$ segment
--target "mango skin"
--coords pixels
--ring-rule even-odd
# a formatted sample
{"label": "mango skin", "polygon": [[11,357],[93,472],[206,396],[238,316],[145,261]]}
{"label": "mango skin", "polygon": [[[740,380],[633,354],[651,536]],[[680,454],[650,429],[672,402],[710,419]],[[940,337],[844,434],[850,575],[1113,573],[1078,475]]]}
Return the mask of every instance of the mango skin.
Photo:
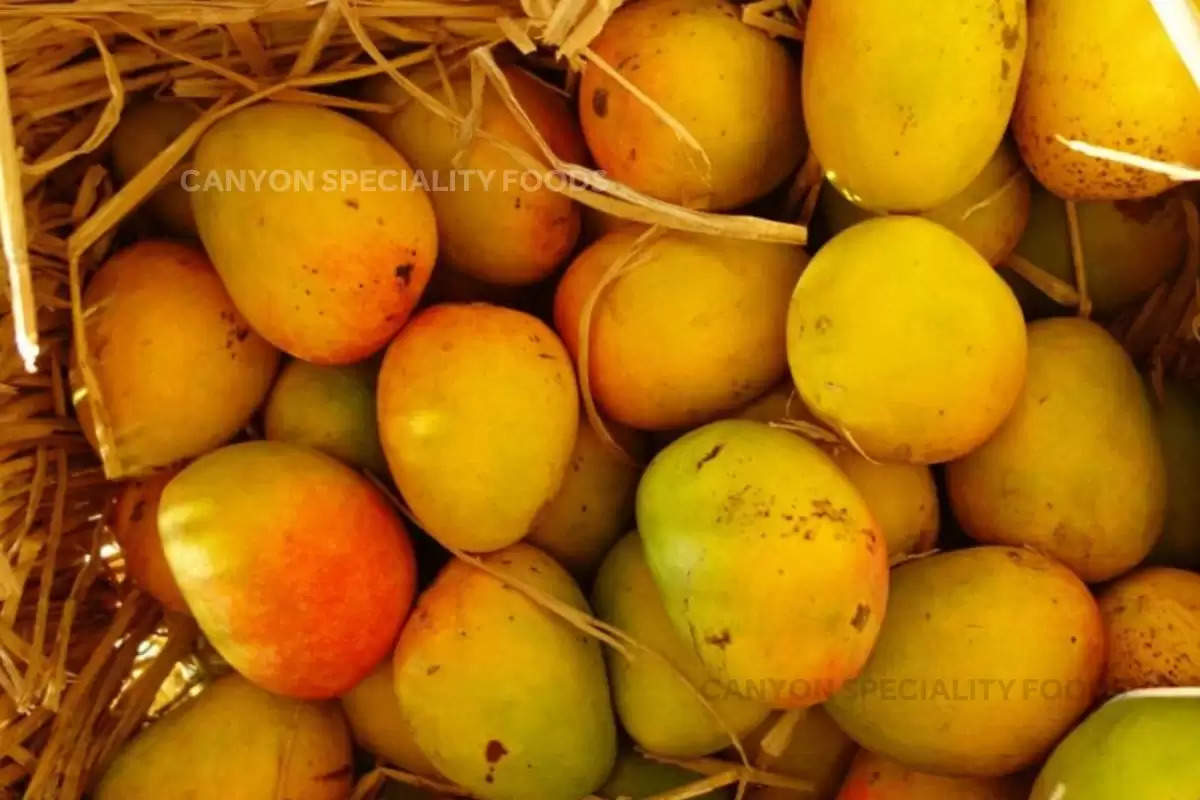
{"label": "mango skin", "polygon": [[121,548],[127,574],[134,582],[157,599],[166,609],[179,613],[189,614],[186,602],[167,562],[158,529],[157,516],[162,490],[178,471],[166,470],[143,479],[129,481],[122,486],[113,506],[109,527]]}
{"label": "mango skin", "polygon": [[370,470],[378,475],[387,475],[387,466],[379,440],[375,403],[375,384],[377,366],[373,361],[341,366],[321,366],[293,359],[282,369],[265,406],[263,420],[265,438],[302,444],[322,451],[354,467]]}
{"label": "mango skin", "polygon": [[1099,606],[1105,622],[1108,646],[1105,688],[1108,692],[1118,693],[1136,689],[1166,686],[1200,686],[1200,574],[1191,571],[1151,566],[1126,575],[1106,588],[1099,598]]}
{"label": "mango skin", "polygon": [[[85,325],[91,364],[100,386],[124,475],[134,475],[206,452],[235,436],[264,398],[278,364],[279,352],[252,331],[236,308],[208,260],[196,249],[172,242],[146,240],[118,252],[99,268],[84,291],[83,303],[89,311]],[[73,353],[70,386],[84,436],[96,447],[96,439],[90,403]],[[220,387],[220,391],[194,391],[197,386]]]}
{"label": "mango skin", "polygon": [[390,345],[380,372],[377,397],[381,440],[395,483],[424,527],[438,540],[453,547],[480,552],[501,549],[525,537],[541,508],[554,496],[566,472],[578,426],[578,395],[571,363],[559,338],[542,321],[523,313],[485,304],[448,304],[431,307],[416,317]]}
{"label": "mango skin", "polygon": [[1026,47],[1025,3],[1018,0],[980,0],[951,4],[930,0],[901,4],[880,0],[847,3],[836,0],[815,0],[806,23],[803,71],[803,109],[812,147],[829,180],[857,204],[874,211],[924,211],[945,202],[968,186],[984,167],[1004,135],[1014,103]]}
{"label": "mango skin", "polygon": [[[621,798],[644,800],[702,779],[704,776],[673,765],[651,760],[631,748],[624,748],[619,752],[613,771],[603,786],[595,794],[606,800],[617,800]],[[699,800],[731,800],[733,794],[728,787],[698,795]]]}
{"label": "mango skin", "polygon": [[1051,800],[1062,795],[1059,786],[1068,786],[1070,792],[1088,800],[1122,800],[1135,797],[1153,798],[1157,800],[1190,800],[1200,782],[1200,748],[1195,732],[1200,728],[1200,697],[1188,690],[1148,690],[1115,698],[1093,713],[1059,744],[1042,769],[1035,783],[1030,800]]}
{"label": "mango skin", "polygon": [[703,159],[639,99],[593,64],[584,64],[579,93],[579,114],[586,141],[598,166],[612,178],[653,197],[691,207],[730,209],[760,197],[782,182],[800,162],[806,148],[798,98],[800,90],[799,67],[784,47],[763,32],[742,23],[737,5],[721,0],[650,0],[624,6],[610,17],[590,48],[607,64],[664,109],[692,135],[705,152],[712,169],[706,171]]}
{"label": "mango skin", "polygon": [[939,225],[917,217],[892,216],[868,220],[845,230],[820,249],[794,289],[787,321],[787,351],[791,374],[803,402],[812,412],[872,460],[925,464],[946,461],[969,453],[991,435],[1013,407],[1024,379],[1026,355],[1025,328],[1019,305],[1007,285],[971,246]]}
{"label": "mango skin", "polygon": [[1009,774],[1035,763],[1090,705],[1099,688],[1104,654],[1104,633],[1098,609],[1086,586],[1069,569],[1035,552],[1008,547],[988,546],[937,554],[894,567],[887,615],[872,657],[858,678],[825,705],[837,724],[864,747],[921,771],[948,775],[992,777]]}
{"label": "mango skin", "polygon": [[405,720],[395,692],[392,660],[389,655],[369,675],[340,697],[341,706],[354,739],[361,747],[388,763],[412,773],[433,778],[439,777],[436,769],[416,744],[414,737]]}
{"label": "mango skin", "polygon": [[352,688],[384,657],[408,611],[414,591],[415,561],[404,525],[372,483],[340,462],[315,450],[280,442],[256,441],[224,447],[189,464],[165,487],[157,518],[168,563],[200,627],[219,654],[249,680],[275,693],[304,698],[330,698]]}
{"label": "mango skin", "polygon": [[[385,73],[370,80],[364,90],[365,99],[404,104],[377,129],[429,180],[447,184],[454,169],[479,171],[462,189],[430,192],[438,225],[441,262],[446,266],[493,284],[512,285],[528,284],[548,276],[570,253],[580,232],[580,209],[570,198],[543,185],[526,191],[519,180],[526,168],[497,145],[475,138],[466,148],[458,163],[452,161],[460,149],[456,128],[413,100]],[[564,97],[519,68],[507,67],[502,69],[517,100],[558,158],[574,163],[585,163],[588,156],[579,126]],[[485,86],[479,128],[504,140],[545,164],[540,148],[525,131],[490,83]],[[451,87],[460,109],[471,108],[470,78],[465,75],[452,79]],[[426,90],[445,103],[446,93],[436,75]],[[506,186],[504,171],[512,173]]]}
{"label": "mango skin", "polygon": [[1167,501],[1163,530],[1148,559],[1149,563],[1200,571],[1200,494],[1193,490],[1200,478],[1200,399],[1193,390],[1183,384],[1168,380],[1165,384],[1163,397],[1156,405],[1156,421],[1167,470]]}
{"label": "mango skin", "polygon": [[[496,578],[462,561],[452,561],[420,597],[413,616],[401,634],[394,658],[396,693],[418,745],[441,773],[485,800],[576,800],[600,787],[613,767],[617,737],[599,643]],[[483,563],[586,613],[589,609],[582,593],[566,571],[534,546],[520,544],[482,557]]]}
{"label": "mango skin", "polygon": [[882,535],[858,491],[820,448],[788,432],[750,421],[726,419],[689,432],[663,449],[646,469],[638,489],[637,518],[647,561],[672,624],[710,671],[713,691],[728,690],[776,707],[802,708],[820,703],[862,668],[877,635],[887,600],[887,553]]}
{"label": "mango skin", "polygon": [[[216,123],[199,141],[195,154],[196,186],[192,199],[199,235],[237,306],[260,334],[287,353],[313,363],[344,364],[361,360],[386,344],[407,320],[427,282],[437,254],[437,233],[432,207],[424,191],[415,186],[410,166],[387,141],[363,124],[325,108],[274,102],[247,107]],[[258,192],[247,182],[246,191],[222,191],[204,183],[231,170],[236,174],[288,176],[274,180],[285,191],[272,190],[269,178]],[[312,176],[312,190],[303,187],[295,176]],[[353,176],[356,184],[341,187],[341,175]]]}
{"label": "mango skin", "polygon": [[[606,285],[593,309],[588,352],[591,390],[603,412],[625,425],[644,430],[664,430],[696,426],[737,408],[772,386],[786,371],[783,330],[788,296],[808,258],[798,247],[670,232],[648,245],[634,267]],[[579,255],[565,273],[555,296],[554,324],[578,364],[580,321],[586,301],[612,264],[625,256],[638,234],[626,231],[608,234]]]}
{"label": "mango skin", "polygon": [[1146,392],[1127,354],[1105,330],[1093,323],[1073,317],[1038,321],[1029,326],[1029,363],[1027,382],[1012,413],[989,442],[947,468],[947,486],[955,515],[965,531],[979,542],[1030,546],[1061,560],[1088,582],[1107,580],[1132,568],[1146,557],[1161,531],[1166,497],[1166,477],[1163,457]]}
{"label": "mango skin", "polygon": [[695,695],[698,690],[739,739],[752,730],[771,712],[767,706],[724,691],[714,682],[688,642],[678,634],[667,615],[644,556],[640,536],[631,532],[614,545],[598,571],[591,595],[597,617],[621,629],[671,662],[677,672],[655,657],[639,656],[632,661],[611,650],[606,655],[614,703],[623,728],[639,746],[652,753],[682,758],[696,757],[713,753],[729,744],[729,735]]}
{"label": "mango skin", "polygon": [[[127,183],[155,156],[169,145],[192,123],[200,116],[200,111],[189,103],[158,99],[141,102],[126,108],[112,134],[111,141],[114,174],[121,184]],[[196,226],[189,196],[180,182],[182,172],[191,167],[191,159],[187,157],[170,171],[161,184],[145,201],[145,207],[159,224],[169,233],[179,236],[196,236]]]}
{"label": "mango skin", "polygon": [[295,800],[345,800],[349,797],[353,775],[350,743],[345,723],[335,704],[304,702],[274,695],[233,674],[216,680],[193,699],[161,718],[124,746],[105,771],[91,794],[94,800],[260,800],[267,797],[286,797]]}
{"label": "mango skin", "polygon": [[1017,778],[949,777],[920,772],[866,750],[860,750],[853,762],[846,780],[837,796],[837,800],[1028,800],[1028,782]]}
{"label": "mango skin", "polygon": [[[812,782],[813,792],[807,796],[814,800],[833,800],[858,746],[840,729],[820,705],[805,710],[793,729],[790,741],[778,758],[772,758],[761,750],[761,738],[767,734],[775,720],[770,719],[744,744],[754,763],[765,763],[761,760],[766,757],[765,767],[772,773],[800,778]],[[796,792],[781,787],[753,786],[747,791],[746,800],[795,800]]]}
{"label": "mango skin", "polygon": [[1115,0],[1085,3],[1074,0],[1041,0],[1030,4],[1028,56],[1013,117],[1013,131],[1023,157],[1039,182],[1059,197],[1078,200],[1142,198],[1159,194],[1175,184],[1166,176],[1073,152],[1054,137],[1059,136],[1162,161],[1191,165],[1200,164],[1200,93],[1149,1]]}

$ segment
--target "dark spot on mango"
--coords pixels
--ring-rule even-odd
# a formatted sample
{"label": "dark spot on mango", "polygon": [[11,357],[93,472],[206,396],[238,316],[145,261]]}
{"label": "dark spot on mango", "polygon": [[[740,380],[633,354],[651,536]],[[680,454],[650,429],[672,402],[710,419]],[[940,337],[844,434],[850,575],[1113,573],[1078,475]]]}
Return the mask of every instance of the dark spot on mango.
{"label": "dark spot on mango", "polygon": [[1001,37],[1002,44],[1006,50],[1011,50],[1015,48],[1020,38],[1020,31],[1018,25],[1005,25],[1002,30]]}
{"label": "dark spot on mango", "polygon": [[490,740],[487,744],[485,750],[485,756],[488,762],[492,764],[496,763],[509,752],[499,740]]}
{"label": "dark spot on mango", "polygon": [[130,522],[138,522],[143,518],[145,510],[145,500],[139,500],[135,505],[130,515]]}
{"label": "dark spot on mango", "polygon": [[249,328],[245,326],[238,326],[235,330],[235,335],[236,339],[240,342],[245,340],[248,336],[250,332]]}
{"label": "dark spot on mango", "polygon": [[724,649],[732,640],[730,632],[726,629],[718,635],[710,635],[704,638],[706,642],[720,649]]}
{"label": "dark spot on mango", "polygon": [[607,100],[608,94],[606,89],[600,88],[593,92],[591,103],[593,112],[599,117],[604,118],[607,113]]}
{"label": "dark spot on mango", "polygon": [[852,627],[859,631],[863,630],[870,616],[870,608],[864,604],[859,603],[857,607],[854,615],[851,620]]}
{"label": "dark spot on mango", "polygon": [[406,287],[410,284],[413,268],[413,264],[405,264],[396,267],[394,273],[396,279],[402,282]]}
{"label": "dark spot on mango", "polygon": [[427,676],[432,676],[440,670],[440,665],[435,664],[430,666],[426,671]]}
{"label": "dark spot on mango", "polygon": [[346,198],[344,201],[345,205],[354,210],[359,210],[359,203],[357,199],[353,198]]}
{"label": "dark spot on mango", "polygon": [[717,457],[724,447],[724,444],[717,444],[703,456],[699,460],[696,467],[698,471],[707,463]]}

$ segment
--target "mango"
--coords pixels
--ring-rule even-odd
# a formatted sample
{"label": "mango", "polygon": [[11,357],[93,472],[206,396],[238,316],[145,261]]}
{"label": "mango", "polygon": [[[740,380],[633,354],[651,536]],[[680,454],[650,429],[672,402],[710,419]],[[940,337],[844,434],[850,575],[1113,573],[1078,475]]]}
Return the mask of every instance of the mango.
{"label": "mango", "polygon": [[164,716],[123,747],[104,771],[91,795],[96,800],[260,800],[271,796],[296,800],[347,800],[353,776],[350,742],[344,721],[335,704],[305,702],[274,695],[233,674],[215,681],[194,698]]}
{"label": "mango", "polygon": [[1076,0],[1040,0],[1029,7],[1029,51],[1013,118],[1013,130],[1024,159],[1040,183],[1059,197],[1078,200],[1143,198],[1159,194],[1174,185],[1165,175],[1071,151],[1059,138],[1078,141],[1156,160],[1191,165],[1200,164],[1200,93],[1149,0],[1103,0],[1087,3]]}
{"label": "mango", "polygon": [[644,454],[646,441],[634,431],[611,426],[612,431],[629,453],[627,457],[615,452],[600,439],[585,416],[581,414],[570,463],[557,493],[539,512],[526,539],[552,556],[574,574],[590,576],[620,535],[627,530],[633,517],[634,500],[641,467],[629,458],[639,459]]}
{"label": "mango", "polygon": [[557,335],[538,319],[523,313],[485,304],[433,306],[419,314],[390,345],[380,371],[377,398],[381,440],[395,483],[424,528],[444,544],[472,551],[498,550],[526,536],[540,509],[556,494],[568,467],[579,420],[577,388],[569,358]]}
{"label": "mango", "polygon": [[[205,255],[190,247],[163,241],[144,241],[116,253],[95,272],[83,295],[90,362],[100,388],[120,463],[112,463],[113,477],[137,474],[206,452],[232,438],[250,417],[268,391],[278,363],[278,352],[246,325]],[[90,400],[72,353],[71,387],[74,404],[85,436],[95,447],[96,437]],[[195,387],[220,387],[211,391],[197,391]]]}
{"label": "mango", "polygon": [[1200,480],[1200,399],[1193,390],[1179,382],[1166,381],[1163,395],[1155,408],[1159,438],[1165,459],[1167,480],[1167,500],[1163,531],[1148,559],[1152,563],[1200,571],[1200,495],[1194,488]]}
{"label": "mango", "polygon": [[710,671],[712,687],[779,707],[805,707],[820,703],[862,668],[878,633],[887,599],[887,554],[882,534],[859,493],[834,463],[815,445],[788,432],[745,420],[725,420],[688,432],[663,449],[646,469],[638,489],[636,514],[647,562],[674,628]]}
{"label": "mango", "polygon": [[[603,287],[593,308],[588,346],[591,391],[601,409],[616,421],[638,429],[663,430],[695,426],[738,408],[773,385],[785,372],[784,324],[788,296],[808,258],[798,247],[671,232],[648,244],[632,267]],[[608,234],[580,254],[566,271],[555,295],[554,318],[556,327],[577,363],[580,357],[580,322],[586,303],[611,266],[629,252],[638,235],[627,231]]]}
{"label": "mango", "polygon": [[[113,130],[111,141],[114,175],[121,184],[125,184],[144,168],[149,161],[168,146],[201,115],[193,104],[165,99],[153,99],[136,103],[123,111],[119,122]],[[191,167],[191,159],[185,157],[164,179],[159,187],[144,201],[145,208],[168,233],[179,236],[196,236],[196,226],[189,195],[184,189],[181,180],[183,171]]]}
{"label": "mango", "polygon": [[1099,611],[1086,586],[1067,567],[1033,551],[997,546],[986,546],[938,554],[904,563],[893,569],[890,601],[877,645],[861,675],[825,705],[834,720],[863,747],[920,771],[947,775],[993,777],[1009,774],[1035,763],[1090,706],[1100,684],[1105,639]]}
{"label": "mango", "polygon": [[743,205],[769,192],[793,171],[804,155],[805,141],[798,99],[800,91],[799,66],[780,43],[741,21],[738,6],[724,0],[643,0],[623,6],[611,16],[590,47],[609,67],[683,126],[703,151],[703,156],[655,113],[649,105],[594,63],[585,63],[579,89],[579,114],[585,138],[598,166],[616,180],[653,197],[692,207],[727,209]]}
{"label": "mango", "polygon": [[[1021,237],[1029,217],[1031,182],[1014,145],[1006,138],[1001,143],[983,169],[965,188],[944,202],[923,212],[922,216],[947,228],[970,244],[992,265],[997,265],[1009,255]],[[835,187],[827,183],[820,192],[816,214],[829,235],[834,235],[856,223],[872,218],[876,213],[857,206]]]}
{"label": "mango", "polygon": [[795,287],[787,320],[787,355],[793,380],[806,407],[871,460],[925,464],[945,461],[964,455],[983,443],[1003,421],[1017,399],[1024,379],[1026,355],[1025,329],[1020,307],[1006,284],[971,246],[942,227],[919,217],[897,216],[868,220],[845,230],[820,249]]}
{"label": "mango", "polygon": [[[508,285],[533,283],[547,276],[571,253],[580,230],[579,207],[568,197],[550,187],[567,185],[565,176],[549,179],[532,172],[497,145],[475,137],[463,150],[455,127],[412,99],[386,74],[370,79],[364,89],[365,99],[402,104],[399,110],[377,128],[432,186],[435,180],[442,189],[430,192],[437,219],[441,264],[490,283]],[[559,158],[574,163],[586,162],[587,152],[579,127],[564,96],[517,67],[506,67],[503,71],[513,94],[545,141]],[[478,127],[545,163],[541,150],[506,105],[495,88],[488,82],[483,94]],[[454,76],[450,85],[457,107],[464,111],[472,106],[470,79],[466,73]],[[435,71],[423,82],[420,75],[411,76],[442,102],[450,101]]]}
{"label": "mango", "polygon": [[282,370],[268,398],[263,417],[265,438],[305,445],[329,454],[354,467],[370,470],[379,475],[387,475],[387,466],[379,440],[375,403],[377,365],[374,361],[342,366],[324,366],[293,359]]}
{"label": "mango", "polygon": [[989,442],[947,468],[947,487],[956,518],[970,536],[980,542],[1030,546],[1061,560],[1088,582],[1104,581],[1132,568],[1147,555],[1161,531],[1166,497],[1165,467],[1148,397],[1128,355],[1104,329],[1081,318],[1056,318],[1030,324],[1028,378],[1012,413]]}
{"label": "mango", "polygon": [[192,462],[165,486],[157,521],[168,563],[202,631],[219,654],[249,680],[275,693],[304,698],[330,698],[352,688],[386,655],[405,617],[414,591],[415,563],[405,527],[376,488],[364,477],[328,455],[291,443],[255,441],[225,447]]}
{"label": "mango", "polygon": [[[814,789],[806,796],[813,800],[832,800],[843,779],[857,748],[855,744],[833,721],[821,705],[805,709],[793,728],[787,745],[777,758],[762,752],[761,741],[777,721],[771,718],[744,744],[753,762],[761,765],[770,772],[809,781]],[[796,800],[796,792],[782,787],[759,786],[748,789],[746,800]]]}
{"label": "mango", "polygon": [[830,181],[858,205],[877,211],[921,211],[937,207],[965,189],[983,169],[1003,137],[1013,106],[1026,49],[1026,11],[1022,0],[977,0],[954,4],[928,0],[900,4],[884,0],[860,0],[851,4],[834,0],[814,0],[807,17],[803,67],[803,111],[813,150]]}
{"label": "mango", "polygon": [[1108,646],[1104,689],[1113,693],[1158,686],[1200,686],[1200,573],[1170,568],[1149,567],[1129,574],[1108,586],[1099,597],[1099,606],[1105,622]]}
{"label": "mango", "polygon": [[162,491],[178,470],[166,470],[143,479],[129,481],[122,486],[113,506],[109,527],[123,554],[126,573],[131,580],[153,596],[168,610],[180,613],[188,613],[187,605],[167,562],[158,528],[157,515]]}
{"label": "mango", "polygon": [[[631,748],[623,748],[618,754],[615,766],[604,785],[595,794],[606,800],[645,800],[703,779],[703,775],[673,765],[651,760]],[[696,796],[701,800],[732,800],[732,792],[727,788],[722,788]]]}
{"label": "mango", "polygon": [[1200,782],[1200,747],[1195,733],[1200,727],[1200,699],[1195,690],[1152,690],[1122,696],[1111,700],[1092,714],[1057,747],[1041,771],[1029,800],[1056,800],[1073,796],[1095,800],[1123,800],[1134,797],[1161,800],[1190,800]]}
{"label": "mango", "polygon": [[1027,800],[1029,785],[1018,778],[948,777],[917,771],[897,762],[862,749],[855,758],[836,800]]}
{"label": "mango", "polygon": [[[637,652],[631,660],[612,650],[606,654],[615,707],[623,728],[639,746],[651,752],[685,759],[713,753],[729,744],[730,732],[740,739],[764,720],[771,709],[729,691],[711,677],[690,644],[677,633],[667,614],[643,554],[641,538],[633,532],[616,543],[603,562],[594,582],[592,601],[598,617],[616,626],[667,660]],[[704,697],[725,726],[701,703],[696,693]]]}
{"label": "mango", "polygon": [[[616,732],[599,644],[497,577],[457,559],[451,562],[419,599],[413,616],[402,632],[394,655],[396,693],[417,743],[439,772],[485,800],[577,800],[599,788],[612,769],[616,751]],[[535,547],[519,544],[482,557],[486,565],[585,613],[589,608],[579,588],[564,569]]]}
{"label": "mango", "polygon": [[389,656],[356,685],[340,697],[341,705],[354,739],[358,745],[387,763],[409,772],[433,778],[438,778],[437,770],[417,745],[414,737],[405,720],[395,692],[392,660]]}
{"label": "mango", "polygon": [[258,333],[287,353],[313,363],[342,364],[359,361],[385,345],[406,321],[428,280],[438,249],[433,207],[405,160],[388,142],[364,124],[322,107],[272,102],[247,107],[217,122],[200,140],[196,148],[192,200],[199,235],[236,304]]}

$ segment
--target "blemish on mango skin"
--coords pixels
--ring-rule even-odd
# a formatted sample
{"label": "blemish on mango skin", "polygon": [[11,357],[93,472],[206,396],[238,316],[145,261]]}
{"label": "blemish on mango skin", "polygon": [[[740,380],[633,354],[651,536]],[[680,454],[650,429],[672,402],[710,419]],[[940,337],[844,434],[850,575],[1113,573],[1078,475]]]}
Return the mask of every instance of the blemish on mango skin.
{"label": "blemish on mango skin", "polygon": [[490,764],[494,764],[509,753],[501,741],[492,739],[488,742],[485,749],[485,757]]}
{"label": "blemish on mango skin", "polygon": [[604,118],[607,114],[607,103],[608,93],[606,89],[600,88],[593,92],[591,104],[593,112],[599,117]]}
{"label": "blemish on mango skin", "polygon": [[870,617],[871,612],[869,606],[861,603],[857,607],[855,613],[850,622],[851,626],[860,632],[864,629]]}

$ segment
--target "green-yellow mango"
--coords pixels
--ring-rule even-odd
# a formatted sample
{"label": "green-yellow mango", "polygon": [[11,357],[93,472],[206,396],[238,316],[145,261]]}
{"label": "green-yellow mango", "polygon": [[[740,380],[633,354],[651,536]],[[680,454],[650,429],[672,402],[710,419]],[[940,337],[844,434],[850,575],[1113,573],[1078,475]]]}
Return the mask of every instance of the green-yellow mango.
{"label": "green-yellow mango", "polygon": [[829,457],[808,440],[757,422],[727,419],[696,429],[666,446],[647,467],[638,489],[636,516],[648,563],[672,624],[712,674],[712,685],[780,707],[807,707],[821,702],[861,669],[878,633],[887,599],[887,555],[884,539],[863,498]]}
{"label": "green-yellow mango", "polygon": [[1115,693],[1158,686],[1200,686],[1200,574],[1175,568],[1149,567],[1132,573],[1109,585],[1099,597],[1099,606],[1105,622],[1108,646],[1105,677],[1105,690]]}
{"label": "green-yellow mango", "polygon": [[[599,644],[497,577],[463,561],[453,560],[419,599],[413,616],[402,632],[394,657],[396,693],[417,743],[439,772],[484,800],[576,800],[596,790],[611,772],[616,752],[616,732]],[[587,602],[569,574],[551,558],[530,545],[519,544],[481,557],[486,567],[524,583],[586,614]]]}
{"label": "green-yellow mango", "polygon": [[[754,763],[761,765],[770,772],[800,779],[812,783],[812,793],[805,795],[811,800],[832,800],[858,747],[837,725],[820,705],[806,709],[793,726],[787,745],[777,757],[765,753],[762,748],[762,739],[777,722],[776,718],[770,719],[744,744]],[[783,787],[760,786],[751,788],[746,795],[747,800],[796,800],[797,792]]]}
{"label": "green-yellow mango", "polygon": [[[201,115],[193,104],[165,99],[154,99],[138,103],[124,110],[111,138],[114,175],[121,184],[127,183]],[[145,202],[145,206],[160,225],[172,234],[180,236],[196,236],[196,227],[191,205],[191,199],[181,183],[182,172],[191,166],[190,159],[186,158],[170,171],[161,184]]]}
{"label": "green-yellow mango", "polygon": [[396,767],[420,775],[437,778],[437,770],[416,744],[413,734],[405,720],[395,692],[393,663],[390,657],[339,699],[354,740],[364,749]]}
{"label": "green-yellow mango", "polygon": [[[623,748],[619,753],[613,770],[605,784],[595,794],[606,800],[648,800],[661,794],[703,779],[703,775],[673,765],[651,760],[631,748]],[[697,796],[698,800],[730,800],[732,794],[729,789],[724,788],[707,792]]]}
{"label": "green-yellow mango", "polygon": [[1006,777],[991,778],[942,776],[918,771],[897,762],[862,749],[855,758],[836,800],[1028,800],[1029,782],[1020,778]]}
{"label": "green-yellow mango", "polygon": [[1167,501],[1163,531],[1148,560],[1152,563],[1200,571],[1200,492],[1195,491],[1200,482],[1200,395],[1180,382],[1166,381],[1163,396],[1155,408],[1159,436],[1165,458],[1167,478]]}

